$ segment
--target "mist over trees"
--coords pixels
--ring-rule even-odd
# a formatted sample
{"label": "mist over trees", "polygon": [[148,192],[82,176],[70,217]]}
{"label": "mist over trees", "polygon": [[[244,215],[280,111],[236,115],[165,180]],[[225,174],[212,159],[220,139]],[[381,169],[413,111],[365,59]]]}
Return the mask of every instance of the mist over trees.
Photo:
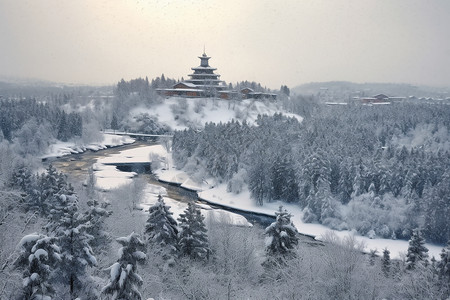
{"label": "mist over trees", "polygon": [[[304,208],[305,221],[322,223],[337,229],[354,228],[366,236],[409,239],[410,243],[402,259],[391,259],[389,250],[371,249],[371,255],[361,253],[365,247],[350,236],[341,239],[331,234],[318,241],[299,235],[288,212],[282,209],[277,212],[277,221],[266,228],[232,226],[226,220],[204,219],[201,209],[192,204],[176,222],[162,198],[146,214],[138,209],[144,186],[140,177],[131,184],[106,193],[96,190],[94,173],[90,170],[84,188],[50,165],[44,169],[37,158],[55,139],[88,141],[97,139],[101,128],[125,129],[128,111],[137,105],[151,106],[164,100],[153,93],[155,88],[168,87],[175,82],[162,76],[153,80],[141,79],[119,82],[113,96],[73,90],[65,92],[42,92],[39,98],[27,100],[16,97],[0,100],[0,241],[0,299],[96,299],[104,297],[175,299],[447,299],[450,295],[449,246],[444,247],[439,257],[429,258],[424,240],[445,243],[449,238],[449,115],[446,105],[402,104],[373,107],[362,106],[332,107],[323,106],[313,97],[289,97],[290,89],[282,85],[280,101],[286,110],[304,116],[303,122],[279,114],[259,117],[256,126],[234,121],[224,124],[207,124],[203,130],[193,129],[175,132],[172,150],[176,164],[198,179],[213,176],[217,183],[226,183],[229,192],[239,193],[248,186],[255,201],[260,205],[275,199],[297,204]],[[152,132],[168,130],[150,116],[140,115],[139,120],[143,131]],[[265,89],[255,83],[254,89]]]}
{"label": "mist over trees", "polygon": [[301,112],[309,111],[302,122],[280,115],[258,117],[257,126],[250,126],[245,123],[207,124],[202,131],[188,130],[176,132],[173,141],[173,156],[178,167],[199,174],[205,172],[220,182],[228,183],[229,191],[241,183],[247,184],[255,201],[261,205],[266,201],[281,200],[292,203],[298,203],[304,210],[305,221],[321,223],[336,229],[355,229],[363,235],[407,239],[411,236],[413,229],[420,227],[424,229],[424,236],[430,241],[445,243],[450,237],[450,222],[446,217],[450,212],[450,202],[448,196],[450,162],[448,129],[450,124],[450,109],[448,105],[395,104],[387,106],[373,106],[351,105],[342,107],[318,105],[307,98],[299,97],[290,107],[293,112],[297,112],[295,102],[302,102]]}
{"label": "mist over trees", "polygon": [[[0,100],[0,126],[4,138],[11,142],[16,138],[27,148],[32,148],[27,144],[32,143],[32,138],[36,139],[34,143],[44,143],[49,141],[45,135],[52,137],[56,137],[62,141],[66,141],[72,137],[77,136],[81,136],[82,132],[82,120],[80,115],[76,113],[67,114],[56,106],[40,103],[34,99],[26,99],[24,100]],[[34,137],[34,133],[37,130],[39,137]]]}

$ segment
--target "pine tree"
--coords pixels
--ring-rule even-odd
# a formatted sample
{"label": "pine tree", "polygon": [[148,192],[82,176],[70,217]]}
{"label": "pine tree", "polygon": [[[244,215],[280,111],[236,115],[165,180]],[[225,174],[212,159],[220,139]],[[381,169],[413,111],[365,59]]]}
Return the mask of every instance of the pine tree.
{"label": "pine tree", "polygon": [[72,192],[62,188],[54,198],[52,209],[50,210],[49,221],[45,227],[49,233],[57,237],[61,250],[61,256],[62,260],[57,271],[57,280],[69,286],[70,295],[74,298],[78,294],[90,283],[91,279],[87,272],[88,267],[92,267],[97,265],[97,261],[90,245],[94,237],[87,232],[91,229],[92,225],[85,217],[78,212],[78,204],[77,195]]}
{"label": "pine tree", "polygon": [[378,249],[370,249],[369,254],[369,265],[374,266],[375,264],[375,260],[377,256],[378,251],[376,250]]}
{"label": "pine tree", "polygon": [[119,124],[118,119],[116,114],[114,113],[112,117],[111,125],[110,123],[111,129],[115,130],[114,131],[114,132],[119,129]]}
{"label": "pine tree", "polygon": [[200,209],[195,204],[190,202],[186,210],[178,218],[180,229],[178,246],[181,255],[188,256],[192,259],[209,259],[210,250],[207,235],[207,230],[204,222],[204,218],[201,214]]}
{"label": "pine tree", "polygon": [[447,284],[450,284],[450,242],[449,240],[446,247],[442,249],[442,250],[440,254],[440,260],[437,264],[436,266],[439,277],[447,281]]}
{"label": "pine tree", "polygon": [[434,242],[444,243],[450,239],[450,217],[449,219],[450,211],[450,173],[444,175],[441,182],[436,185],[425,203],[425,216],[424,233],[428,239]]}
{"label": "pine tree", "polygon": [[53,237],[49,237],[41,234],[31,234],[22,238],[19,244],[20,250],[20,254],[14,264],[16,268],[24,269],[23,278],[23,291],[22,291],[24,299],[51,299],[54,293],[54,289],[51,284],[51,275],[57,263],[61,262],[60,252],[60,248],[55,244],[57,239]]}
{"label": "pine tree", "polygon": [[383,273],[386,276],[384,277],[388,277],[390,273],[391,261],[390,256],[390,252],[386,247],[383,251],[382,264],[381,268]]}
{"label": "pine tree", "polygon": [[110,279],[108,284],[101,291],[102,294],[111,295],[111,299],[119,299],[130,300],[143,299],[137,287],[143,284],[143,280],[137,273],[137,264],[142,262],[147,258],[144,252],[145,248],[145,244],[135,232],[126,237],[122,237],[115,240],[123,246],[119,250],[119,260],[106,270],[110,270]]}
{"label": "pine tree", "polygon": [[[163,197],[159,194],[158,201],[153,206],[149,208],[149,214],[145,228],[145,232],[148,236],[149,241],[153,244],[161,248],[162,251],[169,251],[165,254],[174,254],[177,250],[177,244],[178,242],[177,237],[178,233],[177,224],[176,220],[172,216],[173,212],[170,212],[170,207],[165,204]],[[165,258],[170,259],[170,256]]]}
{"label": "pine tree", "polygon": [[68,127],[67,120],[67,114],[63,111],[61,115],[58,128],[57,139],[65,142],[66,141],[69,139]]}
{"label": "pine tree", "polygon": [[274,222],[265,229],[265,233],[267,236],[265,240],[266,248],[266,253],[272,256],[282,255],[284,256],[292,254],[292,250],[298,243],[298,232],[291,220],[291,215],[285,210],[280,205],[278,212],[275,212],[276,217],[276,221]]}
{"label": "pine tree", "polygon": [[32,186],[32,183],[33,177],[30,171],[27,167],[24,166],[13,171],[12,186],[14,186],[19,187],[22,191],[26,192],[29,191]]}
{"label": "pine tree", "polygon": [[415,229],[410,240],[409,241],[409,245],[406,258],[406,265],[408,270],[414,269],[418,263],[426,263],[428,258],[428,249],[424,246],[425,242],[424,238],[423,238],[420,229]]}
{"label": "pine tree", "polygon": [[109,234],[104,228],[104,222],[106,218],[110,216],[112,212],[106,209],[109,203],[104,202],[98,203],[98,201],[88,201],[88,210],[78,217],[80,218],[79,223],[85,223],[86,233],[94,238],[89,242],[95,253],[101,252],[105,247],[107,247],[111,239]]}
{"label": "pine tree", "polygon": [[107,209],[110,203],[102,200],[95,187],[96,183],[96,179],[92,167],[88,171],[88,178],[86,183],[85,192],[87,199],[88,210],[80,217],[84,220],[81,222],[88,224],[87,233],[93,236],[94,238],[90,244],[93,249],[95,253],[101,252],[101,250],[107,246],[110,240],[110,236],[104,229],[104,222],[107,217],[111,215],[112,212]]}
{"label": "pine tree", "polygon": [[39,174],[30,178],[31,184],[24,190],[27,192],[26,203],[29,209],[39,211],[42,216],[49,216],[57,204],[60,200],[59,196],[64,194],[66,195],[70,195],[74,194],[72,186],[67,181],[67,177],[62,173],[58,173],[56,169],[50,164],[45,173]]}

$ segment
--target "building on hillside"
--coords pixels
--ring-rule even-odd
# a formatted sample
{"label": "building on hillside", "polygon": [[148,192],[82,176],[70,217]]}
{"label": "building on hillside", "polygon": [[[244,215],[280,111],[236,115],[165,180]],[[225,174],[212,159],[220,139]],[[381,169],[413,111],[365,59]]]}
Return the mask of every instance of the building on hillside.
{"label": "building on hillside", "polygon": [[188,75],[190,79],[175,84],[172,88],[166,89],[157,89],[157,91],[160,95],[167,96],[199,97],[213,97],[218,95],[218,92],[226,88],[222,80],[219,79],[220,75],[214,73],[217,69],[210,66],[209,61],[210,57],[204,53],[199,57],[201,61],[200,66],[191,68],[194,72]]}
{"label": "building on hillside", "polygon": [[257,92],[250,88],[244,88],[239,91],[233,90],[227,90],[227,87],[223,81],[219,79],[221,75],[213,73],[218,69],[209,66],[209,59],[212,57],[208,57],[205,52],[200,57],[200,66],[191,68],[194,72],[188,75],[190,79],[178,83],[167,89],[156,89],[157,93],[163,96],[177,96],[194,98],[203,97],[218,97],[224,99],[267,99],[276,100],[278,94]]}
{"label": "building on hillside", "polygon": [[205,92],[203,89],[199,88],[194,84],[186,82],[179,82],[169,89],[157,89],[157,92],[162,95],[167,96],[174,96],[193,97],[203,97],[205,96]]}
{"label": "building on hillside", "polygon": [[256,92],[252,89],[247,87],[242,89],[238,92],[239,91],[229,90],[224,90],[219,92],[219,97],[223,99],[263,99],[276,100],[277,96],[277,94],[272,93]]}
{"label": "building on hillside", "polygon": [[394,102],[399,102],[405,100],[405,98],[403,97],[390,97],[384,94],[379,94],[372,97],[365,97],[361,98],[357,97],[355,99],[360,101],[361,103],[366,104],[386,104]]}

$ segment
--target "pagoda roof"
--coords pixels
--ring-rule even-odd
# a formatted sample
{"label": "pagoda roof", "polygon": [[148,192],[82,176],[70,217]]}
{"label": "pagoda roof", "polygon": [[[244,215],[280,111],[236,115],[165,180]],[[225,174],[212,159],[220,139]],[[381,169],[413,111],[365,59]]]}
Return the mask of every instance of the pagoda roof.
{"label": "pagoda roof", "polygon": [[174,92],[178,91],[185,92],[204,92],[204,90],[203,89],[199,89],[183,88],[163,88],[159,89],[155,89],[158,91],[167,91]]}
{"label": "pagoda roof", "polygon": [[187,75],[190,76],[206,76],[213,77],[215,76],[220,77],[220,75],[219,74],[209,73],[195,73]]}
{"label": "pagoda roof", "polygon": [[227,88],[221,85],[197,85],[197,88],[211,88],[211,87],[223,89]]}
{"label": "pagoda roof", "polygon": [[198,66],[200,67],[194,67],[190,69],[195,70],[217,70],[217,68],[209,67],[210,66],[206,67]]}
{"label": "pagoda roof", "polygon": [[174,86],[173,84],[173,88],[176,88],[176,86],[181,86],[183,85],[188,88],[196,88],[196,85],[192,83],[184,81],[182,82],[176,83]]}
{"label": "pagoda roof", "polygon": [[388,99],[389,97],[384,94],[379,94],[374,96],[373,97],[373,98],[380,99]]}
{"label": "pagoda roof", "polygon": [[188,80],[185,81],[191,83],[196,82],[223,82],[222,80],[216,79],[190,79]]}

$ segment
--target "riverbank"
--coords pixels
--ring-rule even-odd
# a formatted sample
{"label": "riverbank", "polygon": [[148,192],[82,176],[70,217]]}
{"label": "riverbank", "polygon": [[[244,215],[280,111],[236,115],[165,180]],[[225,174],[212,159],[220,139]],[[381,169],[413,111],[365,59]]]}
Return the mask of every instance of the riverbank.
{"label": "riverbank", "polygon": [[45,154],[41,157],[43,161],[50,159],[58,158],[72,154],[79,154],[83,153],[87,151],[97,151],[120,146],[131,144],[135,142],[136,140],[127,136],[111,134],[102,133],[102,140],[97,142],[85,144],[81,142],[61,142],[59,141],[49,146],[49,148]]}
{"label": "riverbank", "polygon": [[[228,193],[225,184],[216,184],[211,179],[198,183],[191,178],[184,172],[174,168],[171,156],[162,145],[133,145],[128,149],[121,149],[114,153],[109,153],[105,156],[101,151],[94,164],[98,187],[103,190],[110,190],[131,183],[136,173],[119,171],[113,164],[118,163],[136,162],[152,164],[152,172],[156,174],[156,179],[166,182],[170,186],[176,186],[196,192],[200,200],[204,201],[212,206],[224,208],[252,214],[265,215],[273,218],[280,204],[292,214],[292,221],[300,233],[320,239],[331,231],[341,238],[351,235],[366,246],[365,251],[376,249],[381,252],[384,248],[389,249],[393,258],[401,258],[408,248],[408,241],[401,240],[371,239],[359,235],[352,231],[340,231],[332,230],[320,224],[304,223],[302,219],[302,211],[298,205],[279,202],[272,202],[259,206],[251,199],[249,190],[245,189],[239,194]],[[430,256],[438,257],[442,249],[441,245],[426,244]],[[156,202],[157,192],[147,193],[144,207]],[[171,204],[178,207],[177,213],[183,210],[183,206],[175,202]]]}

